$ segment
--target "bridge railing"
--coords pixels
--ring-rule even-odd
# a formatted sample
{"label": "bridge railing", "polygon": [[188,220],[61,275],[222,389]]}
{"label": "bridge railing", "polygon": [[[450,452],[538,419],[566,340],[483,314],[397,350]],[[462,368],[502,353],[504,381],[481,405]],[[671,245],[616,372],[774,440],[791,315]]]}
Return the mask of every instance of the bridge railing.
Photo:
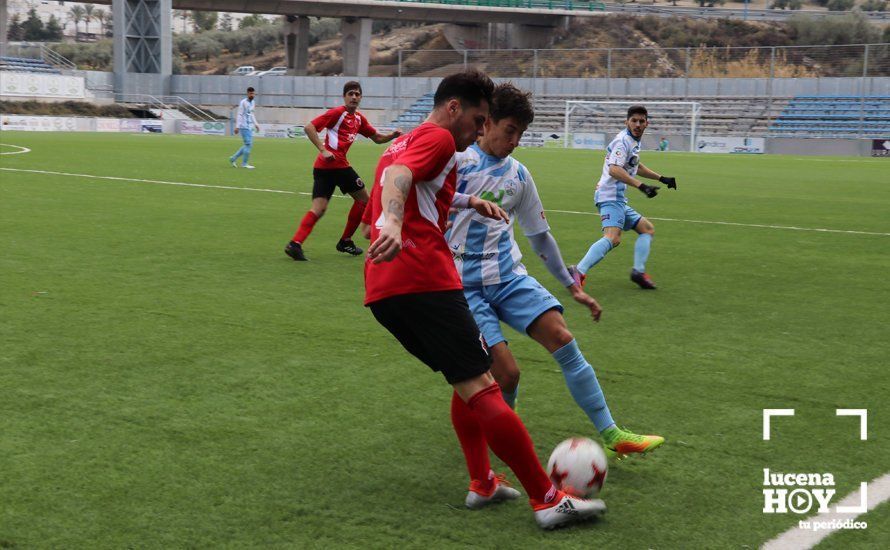
{"label": "bridge railing", "polygon": [[606,4],[599,1],[569,0],[394,0],[400,2],[416,4],[439,4],[459,6],[469,6],[503,8],[514,8],[567,10],[606,11]]}

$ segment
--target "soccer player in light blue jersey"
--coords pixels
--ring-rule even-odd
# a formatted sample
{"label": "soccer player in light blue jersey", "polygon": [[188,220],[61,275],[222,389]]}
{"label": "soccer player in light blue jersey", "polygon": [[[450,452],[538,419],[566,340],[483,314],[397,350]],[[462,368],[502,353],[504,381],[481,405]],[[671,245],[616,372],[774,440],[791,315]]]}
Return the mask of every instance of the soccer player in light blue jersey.
{"label": "soccer player in light blue jersey", "polygon": [[484,134],[477,143],[458,155],[457,192],[453,204],[459,208],[473,196],[497,203],[509,214],[509,221],[487,219],[472,209],[457,209],[446,237],[464,287],[464,293],[493,358],[491,370],[508,404],[515,407],[520,372],[501,329],[502,321],[521,333],[527,334],[546,348],[560,366],[572,397],[601,433],[607,448],[621,455],[646,452],[662,445],[663,437],[638,435],[616,426],[593,368],[583,355],[563,316],[561,303],[525,270],[513,232],[515,219],[550,273],[566,287],[575,301],[588,308],[594,320],[599,321],[601,309],[595,299],[585,293],[563,262],[559,248],[550,230],[535,184],[527,168],[510,156],[534,116],[529,94],[509,84],[501,84],[495,90]]}
{"label": "soccer player in light blue jersey", "polygon": [[239,104],[236,119],[236,125],[234,132],[236,135],[240,133],[243,141],[243,145],[229,160],[233,167],[238,167],[237,161],[240,156],[242,160],[241,167],[248,169],[255,169],[248,163],[252,147],[254,129],[259,133],[259,126],[257,125],[254,113],[255,105],[254,103],[255,91],[253,87],[247,87],[247,95]]}
{"label": "soccer player in light blue jersey", "polygon": [[595,191],[595,203],[601,218],[603,237],[591,245],[587,253],[577,265],[574,275],[577,282],[583,284],[588,271],[605,257],[608,252],[620,244],[622,231],[635,230],[638,234],[634,250],[634,262],[630,279],[644,289],[655,289],[656,285],[646,272],[646,265],[654,233],[654,225],[629,206],[625,193],[627,186],[636,187],[649,198],[656,197],[659,187],[647,185],[638,180],[637,176],[660,181],[670,189],[677,189],[676,178],[662,176],[648,168],[640,162],[640,142],[648,123],[648,112],[644,106],[633,106],[628,109],[625,129],[615,136],[607,148],[602,174]]}

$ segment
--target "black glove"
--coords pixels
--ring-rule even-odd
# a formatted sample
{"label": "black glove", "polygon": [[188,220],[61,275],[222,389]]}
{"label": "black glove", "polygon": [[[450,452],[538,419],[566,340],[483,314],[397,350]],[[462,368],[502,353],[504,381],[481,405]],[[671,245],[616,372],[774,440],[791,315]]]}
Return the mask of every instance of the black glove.
{"label": "black glove", "polygon": [[658,191],[659,187],[655,186],[650,186],[645,184],[642,184],[637,188],[649,198],[652,198],[656,196]]}
{"label": "black glove", "polygon": [[673,177],[660,176],[659,181],[665,185],[670,189],[677,189],[676,179]]}

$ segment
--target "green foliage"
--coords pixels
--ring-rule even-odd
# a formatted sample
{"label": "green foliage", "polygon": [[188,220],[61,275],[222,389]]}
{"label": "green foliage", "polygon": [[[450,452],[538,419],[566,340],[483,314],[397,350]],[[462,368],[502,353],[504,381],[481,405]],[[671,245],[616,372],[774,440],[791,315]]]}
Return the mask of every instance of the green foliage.
{"label": "green foliage", "polygon": [[98,70],[111,70],[113,59],[112,40],[108,39],[104,39],[96,42],[84,43],[68,43],[64,42],[53,45],[53,50],[75,63],[79,69]]}
{"label": "green foliage", "polygon": [[801,9],[802,5],[802,0],[774,0],[773,4],[770,7],[770,9],[780,9],[797,10]]}
{"label": "green foliage", "polygon": [[216,27],[218,19],[218,12],[206,11],[200,11],[196,10],[191,12],[191,15],[194,25],[195,32],[209,31]]}
{"label": "green foliage", "polygon": [[868,21],[867,17],[861,11],[856,10],[842,16],[820,19],[811,18],[804,16],[796,16],[789,20],[789,24],[796,35],[795,44],[800,45],[824,45],[860,44],[878,42],[880,35],[880,31]]}
{"label": "green foliage", "polygon": [[55,15],[52,14],[45,28],[43,36],[43,41],[60,41],[63,37],[63,28]]}
{"label": "green foliage", "polygon": [[239,29],[245,29],[257,26],[261,26],[269,24],[268,20],[259,14],[251,14],[241,19],[239,25]]}
{"label": "green foliage", "polygon": [[205,61],[209,61],[211,57],[217,56],[221,53],[223,48],[222,44],[208,33],[201,33],[196,36],[193,46],[192,44],[192,53],[196,56],[204,58]]}
{"label": "green foliage", "polygon": [[310,33],[309,44],[313,45],[320,41],[326,40],[334,37],[340,32],[341,24],[341,20],[334,18],[319,18],[310,20]]}
{"label": "green foliage", "polygon": [[219,30],[226,31],[228,32],[233,30],[232,16],[228,13],[224,13],[220,19],[219,24]]}
{"label": "green foliage", "polygon": [[826,5],[829,11],[848,11],[852,9],[855,4],[855,0],[829,0]]}
{"label": "green foliage", "polygon": [[869,12],[881,12],[886,11],[888,3],[887,0],[866,0],[859,6],[861,10]]}
{"label": "green foliage", "polygon": [[15,14],[10,18],[7,33],[7,39],[11,41],[20,41],[24,40],[25,30],[21,22],[18,14]]}
{"label": "green foliage", "polygon": [[22,26],[24,30],[24,39],[30,41],[39,41],[43,39],[44,33],[44,25],[35,8],[31,8],[28,12],[28,17]]}

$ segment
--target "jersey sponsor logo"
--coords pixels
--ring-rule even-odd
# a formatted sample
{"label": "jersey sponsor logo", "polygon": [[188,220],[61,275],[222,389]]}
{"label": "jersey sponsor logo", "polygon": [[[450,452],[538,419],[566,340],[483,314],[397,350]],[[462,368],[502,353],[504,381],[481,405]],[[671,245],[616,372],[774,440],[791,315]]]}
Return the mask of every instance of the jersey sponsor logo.
{"label": "jersey sponsor logo", "polygon": [[480,193],[479,197],[483,200],[489,201],[499,205],[501,205],[505,192],[504,188],[497,191],[497,195],[490,191],[484,191]]}

